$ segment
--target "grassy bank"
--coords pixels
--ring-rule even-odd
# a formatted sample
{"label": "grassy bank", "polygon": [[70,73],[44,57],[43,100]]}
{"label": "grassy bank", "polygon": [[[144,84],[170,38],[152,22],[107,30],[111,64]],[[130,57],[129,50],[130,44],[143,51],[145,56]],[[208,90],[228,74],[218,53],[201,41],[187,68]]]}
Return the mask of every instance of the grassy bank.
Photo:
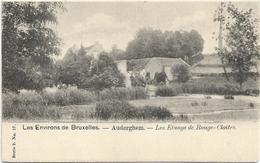
{"label": "grassy bank", "polygon": [[[2,94],[3,104],[3,117],[9,119],[7,118],[30,119],[47,119],[45,118],[54,119],[58,119],[62,116],[59,109],[52,109],[60,106],[79,105],[88,105],[93,104],[99,101],[110,100],[127,100],[144,99],[147,97],[144,88],[136,87],[134,88],[121,88],[105,89],[101,91],[97,92],[93,92],[85,90],[72,88],[60,89],[54,92],[41,92],[43,93],[28,92],[17,94],[9,92]],[[81,115],[76,115],[78,113],[74,113],[76,118]]]}
{"label": "grassy bank", "polygon": [[48,110],[53,117],[33,118],[35,115],[23,119],[15,117],[11,118],[16,120],[37,121],[51,121],[62,122],[66,121],[89,122],[105,121],[116,122],[124,121],[125,122],[143,122],[148,121],[153,122],[157,121],[178,122],[218,122],[241,121],[257,121],[259,117],[259,105],[257,97],[237,97],[233,100],[226,100],[221,96],[212,97],[212,99],[205,99],[203,96],[197,97],[197,95],[191,96],[166,97],[138,100],[131,100],[127,104],[120,101],[102,101],[98,102],[98,108],[96,103],[85,105],[53,106]]}
{"label": "grassy bank", "polygon": [[202,96],[192,95],[188,95],[188,96],[166,97],[160,97],[143,100],[139,100],[131,101],[130,102],[133,106],[140,107],[147,105],[164,107],[168,109],[173,113],[180,114],[197,114],[201,113],[218,111],[231,110],[242,110],[246,109],[248,110],[260,108],[260,106],[258,103],[254,102],[260,98],[256,97],[251,97],[251,100],[240,97],[241,98],[235,97],[235,99],[233,100],[227,100],[222,96],[211,97],[213,98],[211,99],[206,99],[206,98]]}

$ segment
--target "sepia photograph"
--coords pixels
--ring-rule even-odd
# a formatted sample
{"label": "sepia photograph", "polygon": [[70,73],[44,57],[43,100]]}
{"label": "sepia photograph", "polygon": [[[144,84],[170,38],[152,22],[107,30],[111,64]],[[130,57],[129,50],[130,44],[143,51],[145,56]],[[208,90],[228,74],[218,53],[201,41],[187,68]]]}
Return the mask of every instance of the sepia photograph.
{"label": "sepia photograph", "polygon": [[260,48],[259,35],[260,5],[259,1],[190,1],[120,1],[1,1],[1,66],[2,70],[1,87],[1,104],[2,110],[1,123],[1,160],[5,162],[171,162],[188,162],[192,161],[211,162],[256,162],[259,158],[259,123],[260,99],[259,94]]}
{"label": "sepia photograph", "polygon": [[238,121],[258,121],[259,115],[259,60],[260,56],[259,47],[259,6],[257,1],[222,2],[218,1],[188,2],[77,2],[27,2],[3,1],[2,6],[2,115],[3,121],[16,122],[99,122],[113,121],[148,122],[164,121],[175,122],[215,122]]}

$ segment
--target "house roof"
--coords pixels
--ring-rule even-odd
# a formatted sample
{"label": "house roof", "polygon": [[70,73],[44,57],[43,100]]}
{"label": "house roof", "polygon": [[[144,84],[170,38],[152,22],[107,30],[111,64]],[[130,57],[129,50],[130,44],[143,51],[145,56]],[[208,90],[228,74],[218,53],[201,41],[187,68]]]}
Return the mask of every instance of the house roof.
{"label": "house roof", "polygon": [[191,66],[188,64],[180,58],[174,58],[158,57],[152,57],[154,58],[150,58],[136,59],[128,60],[127,67],[128,67],[128,71],[134,71],[132,70],[138,71],[143,70],[146,66],[147,64],[152,62],[158,64],[165,66],[171,66],[179,64],[184,64],[188,66]]}
{"label": "house roof", "polygon": [[[211,74],[224,73],[223,64],[221,62],[220,58],[215,54],[211,55],[204,55],[204,59],[202,60],[198,63],[194,65],[190,68],[191,72],[195,74]],[[255,66],[251,67],[251,72],[255,72],[259,71],[259,61],[257,61],[257,66]],[[230,67],[226,67],[226,71],[229,72],[233,71],[232,70]]]}
{"label": "house roof", "polygon": [[138,71],[144,69],[144,68],[151,59],[152,58],[145,58],[141,59],[137,59],[127,60],[127,67],[128,71],[132,71],[134,70]]}
{"label": "house roof", "polygon": [[192,66],[198,63],[202,60],[203,60],[204,57],[205,56],[200,53],[197,54],[193,56],[192,56],[191,60],[189,64]]}
{"label": "house roof", "polygon": [[[224,73],[223,66],[220,59],[218,55],[214,54],[210,54],[212,55],[204,55],[202,60],[196,64],[191,67],[191,71],[192,73],[205,74],[223,73]],[[231,71],[229,70],[231,69],[227,68],[228,71]]]}
{"label": "house roof", "polygon": [[220,60],[219,56],[215,54],[210,54],[212,55],[203,55],[203,59],[201,60],[196,64],[193,66],[200,66],[204,67],[209,66],[214,66],[212,67],[217,66],[222,66],[221,60]]}

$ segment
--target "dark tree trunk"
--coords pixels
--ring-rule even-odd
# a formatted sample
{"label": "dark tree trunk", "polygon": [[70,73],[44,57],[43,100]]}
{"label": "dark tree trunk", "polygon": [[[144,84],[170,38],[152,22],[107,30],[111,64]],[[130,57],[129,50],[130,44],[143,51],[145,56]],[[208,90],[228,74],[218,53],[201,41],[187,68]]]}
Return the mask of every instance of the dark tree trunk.
{"label": "dark tree trunk", "polygon": [[243,87],[243,82],[240,82],[239,84],[240,88],[241,92]]}
{"label": "dark tree trunk", "polygon": [[221,60],[223,66],[224,74],[227,80],[228,81],[229,81],[229,77],[226,70],[226,66],[225,68],[223,57]]}

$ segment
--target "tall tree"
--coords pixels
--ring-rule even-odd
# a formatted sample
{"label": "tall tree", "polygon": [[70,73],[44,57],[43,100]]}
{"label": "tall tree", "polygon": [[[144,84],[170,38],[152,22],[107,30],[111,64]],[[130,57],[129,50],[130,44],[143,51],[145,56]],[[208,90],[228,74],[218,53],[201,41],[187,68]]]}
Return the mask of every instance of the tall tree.
{"label": "tall tree", "polygon": [[61,9],[63,9],[61,2],[2,2],[2,70],[3,88],[18,92],[19,89],[41,89],[44,87],[44,83],[39,83],[40,80],[44,80],[44,72],[45,68],[53,64],[52,56],[59,54],[59,50],[60,40],[54,31],[50,26],[57,23],[57,12]]}
{"label": "tall tree", "polygon": [[104,52],[102,52],[99,57],[98,59],[92,59],[90,64],[89,67],[89,76],[81,79],[81,83],[80,88],[88,89],[101,90],[105,88],[124,86],[124,76],[119,71],[116,64],[111,57],[108,56],[108,53]]}
{"label": "tall tree", "polygon": [[171,71],[172,75],[177,77],[177,82],[182,83],[186,83],[190,78],[191,77],[189,72],[189,68],[185,65],[177,65],[173,67],[172,67]]}
{"label": "tall tree", "polygon": [[219,32],[217,40],[218,40],[218,44],[217,51],[218,49],[218,54],[220,57],[221,62],[223,67],[225,78],[226,76],[227,81],[229,81],[229,77],[226,69],[227,64],[224,56],[222,53],[223,53],[223,28],[224,30],[223,26],[225,22],[225,14],[226,14],[224,9],[226,6],[224,2],[221,2],[219,7],[218,8],[215,12],[215,15],[214,22],[219,22]]}
{"label": "tall tree", "polygon": [[142,58],[157,57],[165,55],[165,43],[164,39],[163,34],[160,30],[154,30],[151,28],[143,28],[138,31],[134,40],[130,41],[126,50],[126,54],[128,59],[137,59]]}
{"label": "tall tree", "polygon": [[80,86],[81,84],[81,80],[84,78],[89,78],[90,76],[89,74],[91,61],[93,60],[93,57],[88,55],[85,47],[81,45],[82,46],[78,49],[74,46],[68,49],[63,59],[59,61],[56,65],[57,67],[56,71],[57,75],[57,79],[56,83],[60,84],[73,85]]}
{"label": "tall tree", "polygon": [[167,57],[174,58],[178,57],[183,59],[189,63],[192,63],[192,58],[196,55],[202,53],[204,41],[201,36],[197,31],[193,30],[189,32],[183,31],[177,31],[175,32],[171,31],[167,31],[163,32],[160,30],[155,30],[151,28],[143,28],[138,31],[136,36],[134,40],[130,41],[127,47],[126,52],[126,57],[129,59],[150,58],[151,57]]}
{"label": "tall tree", "polygon": [[99,56],[99,58],[95,58],[87,54],[87,49],[82,45],[78,50],[73,47],[69,49],[63,59],[57,65],[57,84],[75,85],[79,88],[94,90],[99,90],[101,89],[115,87],[124,85],[124,77],[119,71],[116,64],[112,58],[108,56],[109,54],[103,51]]}
{"label": "tall tree", "polygon": [[243,83],[247,80],[250,75],[251,70],[255,67],[260,57],[259,51],[260,49],[257,43],[259,37],[257,29],[258,25],[258,19],[254,18],[252,9],[246,10],[241,10],[231,3],[226,3],[224,10],[226,11],[226,15],[223,16],[224,26],[223,31],[223,35],[225,42],[225,46],[221,49],[217,49],[219,54],[226,62],[228,66],[232,68],[232,73],[234,78],[239,84],[242,90]]}
{"label": "tall tree", "polygon": [[113,45],[111,50],[108,55],[113,59],[116,60],[121,60],[126,59],[125,51],[120,49],[115,45]]}

